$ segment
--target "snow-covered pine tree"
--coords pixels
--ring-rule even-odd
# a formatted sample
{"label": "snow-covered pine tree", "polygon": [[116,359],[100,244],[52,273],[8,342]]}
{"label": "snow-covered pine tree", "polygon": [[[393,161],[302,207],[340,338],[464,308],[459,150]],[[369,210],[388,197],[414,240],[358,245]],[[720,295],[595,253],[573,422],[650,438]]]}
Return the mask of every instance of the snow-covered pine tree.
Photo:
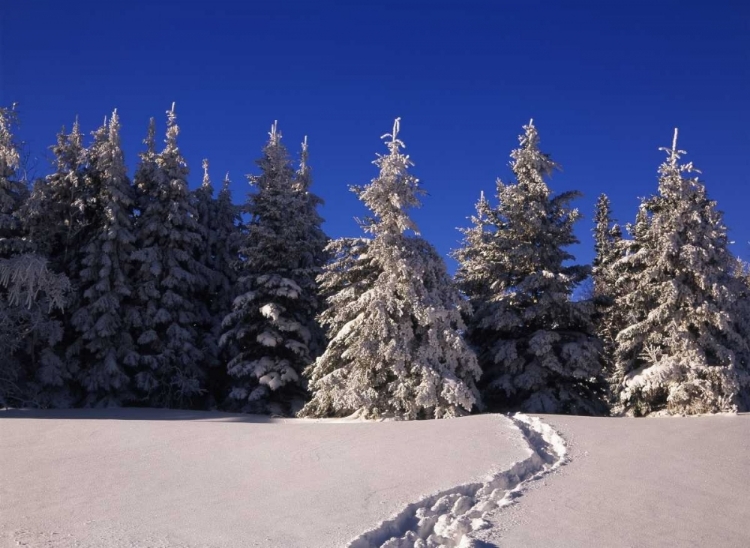
{"label": "snow-covered pine tree", "polygon": [[204,352],[204,362],[208,368],[216,368],[219,362],[218,339],[213,331],[214,323],[214,317],[212,310],[216,305],[214,301],[220,297],[220,291],[228,285],[225,273],[214,269],[214,253],[217,246],[215,231],[213,225],[216,212],[216,201],[214,197],[214,189],[208,172],[209,164],[205,158],[202,163],[203,173],[202,185],[192,192],[191,199],[203,237],[200,245],[196,247],[196,260],[201,266],[208,282],[202,289],[200,297],[197,302],[198,307],[196,311],[201,340],[201,347]]}
{"label": "snow-covered pine tree", "polygon": [[37,251],[48,258],[52,269],[67,275],[76,274],[81,270],[80,258],[87,231],[93,203],[91,190],[86,177],[87,154],[77,119],[70,134],[66,134],[64,128],[58,133],[57,142],[52,148],[56,162],[55,172],[45,178],[36,182],[24,214],[30,237]]}
{"label": "snow-covered pine tree", "polygon": [[309,152],[307,136],[305,136],[301,148],[300,162],[293,185],[296,197],[296,202],[294,214],[299,218],[295,243],[299,250],[299,259],[297,280],[300,286],[305,292],[313,297],[310,303],[307,326],[311,335],[309,346],[312,358],[317,357],[325,348],[325,335],[317,319],[323,305],[318,293],[317,277],[322,273],[322,269],[329,259],[326,250],[329,239],[322,228],[323,220],[317,210],[324,203],[322,199],[311,191],[312,175],[309,163]]}
{"label": "snow-covered pine tree", "polygon": [[146,141],[147,149],[141,156],[141,161],[135,178],[139,193],[138,204],[140,211],[135,223],[136,248],[132,256],[136,270],[134,281],[136,289],[137,313],[132,315],[131,322],[135,330],[140,369],[136,376],[136,384],[141,400],[155,406],[182,407],[192,405],[201,392],[205,373],[202,366],[204,357],[197,327],[200,317],[198,298],[208,282],[203,275],[203,267],[195,258],[197,251],[203,244],[203,237],[191,199],[187,181],[188,169],[179,149],[177,141],[179,130],[173,105],[167,113],[167,130],[164,150],[155,154],[153,123]]}
{"label": "snow-covered pine tree", "polygon": [[257,191],[250,194],[244,210],[251,217],[241,238],[238,290],[232,309],[223,322],[224,331],[220,344],[232,355],[226,370],[233,379],[230,397],[241,410],[253,412],[289,413],[299,408],[304,400],[304,388],[300,372],[311,360],[312,325],[317,307],[317,293],[313,278],[320,267],[316,265],[315,232],[319,227],[319,217],[315,209],[321,200],[308,192],[309,181],[296,176],[275,121],[258,163],[262,174],[248,178]]}
{"label": "snow-covered pine tree", "polygon": [[133,397],[130,391],[130,372],[126,369],[137,365],[138,360],[131,332],[125,322],[131,315],[133,235],[132,226],[133,189],[127,174],[120,142],[120,126],[118,114],[115,109],[108,123],[96,132],[94,141],[88,151],[88,176],[97,180],[93,188],[98,192],[92,197],[102,209],[103,216],[87,231],[89,242],[85,248],[79,277],[81,304],[70,319],[80,335],[67,353],[77,356],[79,363],[78,379],[85,392],[84,405],[119,405]]}
{"label": "snow-covered pine tree", "polygon": [[619,412],[631,415],[644,415],[655,412],[686,414],[735,410],[743,405],[743,392],[748,384],[748,341],[737,301],[741,290],[732,271],[734,261],[728,250],[726,229],[714,202],[708,198],[703,184],[691,174],[696,172],[691,163],[679,164],[684,151],[677,150],[676,130],[672,148],[665,148],[667,159],[659,168],[658,194],[644,202],[634,232],[634,250],[618,261],[615,267],[629,273],[630,289],[619,296],[617,306],[628,311],[632,322],[617,335],[616,359],[619,376]]}
{"label": "snow-covered pine tree", "polygon": [[146,138],[142,141],[146,149],[139,154],[139,163],[133,181],[135,192],[135,201],[136,217],[140,217],[144,211],[148,209],[152,203],[158,201],[159,193],[157,186],[157,171],[156,130],[156,123],[153,117],[150,119]]}
{"label": "snow-covered pine tree", "polygon": [[62,308],[69,285],[66,277],[48,271],[47,260],[32,252],[25,234],[20,211],[28,194],[25,183],[18,175],[20,155],[12,134],[12,126],[15,121],[15,112],[11,109],[0,108],[0,355],[0,406],[62,406],[70,403],[64,384],[68,380],[60,375],[63,370],[62,363],[52,350],[62,337],[62,324],[49,315],[53,308]]}
{"label": "snow-covered pine tree", "polygon": [[420,237],[407,235],[407,231],[418,232],[407,211],[420,204],[419,196],[424,192],[407,169],[413,164],[401,151],[405,144],[398,138],[399,122],[397,118],[392,133],[384,136],[390,154],[379,156],[375,162],[381,172],[369,185],[351,188],[374,215],[361,224],[372,239],[348,239],[333,241],[328,248],[335,258],[320,278],[329,308],[320,316],[330,338],[326,351],[306,370],[314,397],[299,414],[306,417],[340,416],[357,413],[365,417],[393,417],[406,419],[450,417],[468,413],[478,400],[475,383],[480,374],[475,355],[462,338],[461,298],[448,275],[443,261],[431,245]]}
{"label": "snow-covered pine tree", "polygon": [[21,206],[28,195],[28,190],[26,185],[17,174],[21,158],[12,133],[12,128],[16,120],[16,114],[14,110],[0,107],[0,259],[9,257],[28,251],[28,245],[23,238],[23,227],[18,214]]}
{"label": "snow-covered pine tree", "polygon": [[589,269],[584,266],[565,264],[574,258],[564,248],[577,242],[572,228],[581,215],[567,204],[579,194],[570,191],[553,197],[544,179],[558,166],[538,148],[539,137],[533,121],[524,127],[525,134],[520,137],[520,148],[512,152],[511,167],[518,181],[512,184],[497,183],[498,206],[491,208],[481,199],[473,227],[464,231],[464,246],[453,255],[461,262],[459,280],[476,311],[469,321],[469,339],[477,349],[483,370],[482,388],[485,402],[490,408],[503,409],[516,407],[535,412],[601,413],[599,378],[601,373],[600,350],[591,319],[591,302],[570,300],[574,288],[587,277]]}
{"label": "snow-covered pine tree", "polygon": [[[75,404],[81,396],[74,380],[78,373],[77,344],[78,332],[72,322],[72,316],[82,304],[82,285],[80,274],[84,268],[83,261],[85,250],[103,211],[96,199],[98,178],[92,177],[89,168],[89,152],[84,145],[79,123],[76,119],[70,134],[66,134],[64,127],[57,137],[57,143],[52,148],[56,161],[55,172],[36,182],[30,197],[24,206],[23,215],[30,241],[39,255],[45,258],[51,271],[65,275],[69,280],[71,289],[66,296],[66,307],[53,312],[53,319],[58,320],[63,330],[56,347],[48,346],[42,350],[45,364],[43,376],[54,384],[57,395],[53,398],[61,405]],[[103,139],[105,135],[100,132],[94,138]]]}
{"label": "snow-covered pine tree", "polygon": [[624,316],[619,308],[614,306],[616,297],[617,275],[613,266],[623,252],[624,247],[621,228],[612,219],[610,200],[605,194],[601,194],[597,200],[594,219],[595,226],[594,230],[595,252],[591,276],[593,281],[595,314],[594,318],[597,334],[602,344],[603,350],[602,354],[604,367],[604,374],[607,379],[611,379],[614,374],[614,363],[615,337],[620,330],[625,327]]}
{"label": "snow-covered pine tree", "polygon": [[240,209],[232,203],[229,178],[227,173],[218,197],[214,198],[214,190],[208,172],[208,160],[203,160],[204,175],[202,185],[194,191],[193,196],[199,223],[205,235],[203,244],[198,251],[197,259],[203,266],[209,283],[204,287],[200,301],[203,307],[201,325],[203,346],[208,373],[206,384],[211,400],[211,406],[224,399],[227,386],[226,370],[219,342],[222,330],[222,320],[231,309],[237,276],[235,270],[239,257],[238,253],[241,222]]}
{"label": "snow-covered pine tree", "polygon": [[458,261],[458,266],[455,276],[455,282],[462,292],[478,303],[488,300],[492,295],[492,281],[496,278],[488,268],[494,265],[499,265],[498,261],[492,259],[492,255],[495,251],[491,231],[492,225],[491,221],[492,209],[482,190],[479,200],[475,206],[476,213],[470,219],[472,227],[458,230],[463,234],[463,247],[450,253]]}

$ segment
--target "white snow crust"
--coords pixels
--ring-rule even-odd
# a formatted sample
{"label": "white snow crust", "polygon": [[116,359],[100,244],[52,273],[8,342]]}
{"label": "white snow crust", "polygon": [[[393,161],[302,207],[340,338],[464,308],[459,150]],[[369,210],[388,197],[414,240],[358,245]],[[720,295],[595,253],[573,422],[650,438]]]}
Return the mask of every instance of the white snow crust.
{"label": "white snow crust", "polygon": [[513,421],[501,415],[484,415],[442,420],[369,422],[350,419],[330,420],[277,419],[249,415],[145,409],[77,410],[49,411],[0,411],[0,547],[20,546],[58,548],[129,547],[133,546],[201,548],[246,547],[328,547],[347,546],[365,531],[381,530],[384,524],[430,492],[440,498],[460,485],[482,485],[516,463],[528,460],[531,450]]}

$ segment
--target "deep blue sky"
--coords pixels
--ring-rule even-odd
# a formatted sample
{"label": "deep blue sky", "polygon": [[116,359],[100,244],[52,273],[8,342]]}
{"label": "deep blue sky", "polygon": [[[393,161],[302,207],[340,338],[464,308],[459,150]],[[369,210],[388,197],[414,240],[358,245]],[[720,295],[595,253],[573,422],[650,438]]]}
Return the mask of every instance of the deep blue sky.
{"label": "deep blue sky", "polygon": [[215,184],[229,170],[236,202],[243,200],[249,188],[243,175],[252,172],[272,121],[278,118],[285,142],[295,156],[304,133],[309,135],[315,191],[325,199],[326,231],[333,237],[360,234],[353,217],[363,211],[346,186],[365,183],[375,176],[374,154],[385,150],[378,137],[391,129],[394,117],[402,117],[402,137],[416,165],[414,170],[429,194],[415,216],[425,236],[445,255],[461,238],[455,227],[465,225],[481,189],[492,194],[497,176],[509,180],[508,156],[524,123],[533,117],[542,137],[542,148],[564,167],[551,181],[553,191],[577,189],[585,194],[576,204],[586,216],[577,228],[582,244],[572,250],[582,262],[590,261],[593,205],[599,192],[608,192],[621,222],[633,220],[639,197],[656,192],[656,170],[663,157],[657,147],[670,145],[674,126],[680,128],[680,146],[702,171],[709,193],[723,210],[736,253],[750,259],[750,9],[745,1],[682,2],[665,0],[615,2],[505,1],[290,1],[258,2],[58,1],[4,2],[0,8],[0,104],[18,103],[22,122],[19,134],[38,161],[37,175],[45,175],[56,132],[79,116],[84,131],[92,131],[115,106],[121,116],[127,164],[133,172],[149,118],[154,115],[163,131],[164,113],[175,100],[182,133],[180,144],[191,169],[191,186],[201,183],[200,159],[208,156]]}

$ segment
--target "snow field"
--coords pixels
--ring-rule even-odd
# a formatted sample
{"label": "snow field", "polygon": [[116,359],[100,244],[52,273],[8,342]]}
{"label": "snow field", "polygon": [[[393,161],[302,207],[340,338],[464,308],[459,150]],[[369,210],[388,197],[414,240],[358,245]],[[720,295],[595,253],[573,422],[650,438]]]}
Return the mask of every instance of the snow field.
{"label": "snow field", "polygon": [[528,483],[537,479],[565,463],[567,458],[567,450],[565,442],[554,430],[539,419],[518,413],[512,417],[513,422],[529,444],[530,454],[524,459],[513,464],[509,469],[498,472],[486,482],[462,485],[426,498],[419,502],[411,504],[398,515],[356,539],[350,544],[350,548],[455,548],[469,548],[476,545],[469,534],[490,527],[490,523],[486,519],[490,513],[512,504]]}
{"label": "snow field", "polygon": [[[500,415],[483,415],[445,420],[369,422],[352,420],[274,419],[260,416],[145,409],[79,410],[48,411],[0,411],[0,545],[57,548],[120,548],[141,546],[197,548],[280,547],[330,548],[349,545],[365,531],[385,530],[388,521],[401,514],[416,500],[427,500],[424,494],[433,493],[430,509],[443,498],[435,512],[453,517],[466,513],[455,486],[474,486],[460,494],[473,496],[490,480],[533,455],[515,421]],[[442,518],[445,529],[453,525]]]}

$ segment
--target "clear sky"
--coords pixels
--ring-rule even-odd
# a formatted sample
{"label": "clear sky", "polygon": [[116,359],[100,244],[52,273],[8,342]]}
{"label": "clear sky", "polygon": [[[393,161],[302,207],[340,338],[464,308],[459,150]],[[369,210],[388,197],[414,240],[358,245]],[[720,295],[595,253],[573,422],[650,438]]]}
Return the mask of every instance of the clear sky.
{"label": "clear sky", "polygon": [[360,235],[353,217],[364,212],[347,185],[367,183],[377,172],[371,161],[385,149],[378,137],[391,130],[394,117],[402,117],[402,137],[416,165],[413,170],[429,193],[415,217],[423,233],[444,255],[456,245],[481,190],[493,194],[497,176],[509,181],[508,157],[525,122],[534,117],[544,148],[564,169],[550,181],[554,192],[577,189],[585,194],[576,204],[586,216],[576,229],[582,244],[571,249],[582,263],[592,258],[591,220],[596,196],[603,191],[611,197],[616,215],[623,223],[634,219],[639,197],[656,192],[656,169],[664,156],[657,148],[671,144],[673,127],[680,127],[680,145],[703,174],[710,196],[718,201],[738,254],[750,259],[750,2],[739,0],[524,1],[266,1],[32,1],[4,1],[0,6],[0,104],[18,103],[22,123],[19,133],[36,163],[35,174],[46,175],[56,132],[79,116],[84,132],[93,131],[114,107],[121,115],[126,160],[132,173],[151,115],[164,129],[166,111],[175,100],[182,134],[179,142],[191,170],[191,186],[201,184],[201,158],[208,157],[216,187],[227,170],[232,178],[235,201],[242,201],[249,189],[244,174],[257,172],[255,163],[273,120],[278,119],[286,143],[296,158],[303,135],[308,134],[315,191],[325,199],[326,230],[331,237]]}

